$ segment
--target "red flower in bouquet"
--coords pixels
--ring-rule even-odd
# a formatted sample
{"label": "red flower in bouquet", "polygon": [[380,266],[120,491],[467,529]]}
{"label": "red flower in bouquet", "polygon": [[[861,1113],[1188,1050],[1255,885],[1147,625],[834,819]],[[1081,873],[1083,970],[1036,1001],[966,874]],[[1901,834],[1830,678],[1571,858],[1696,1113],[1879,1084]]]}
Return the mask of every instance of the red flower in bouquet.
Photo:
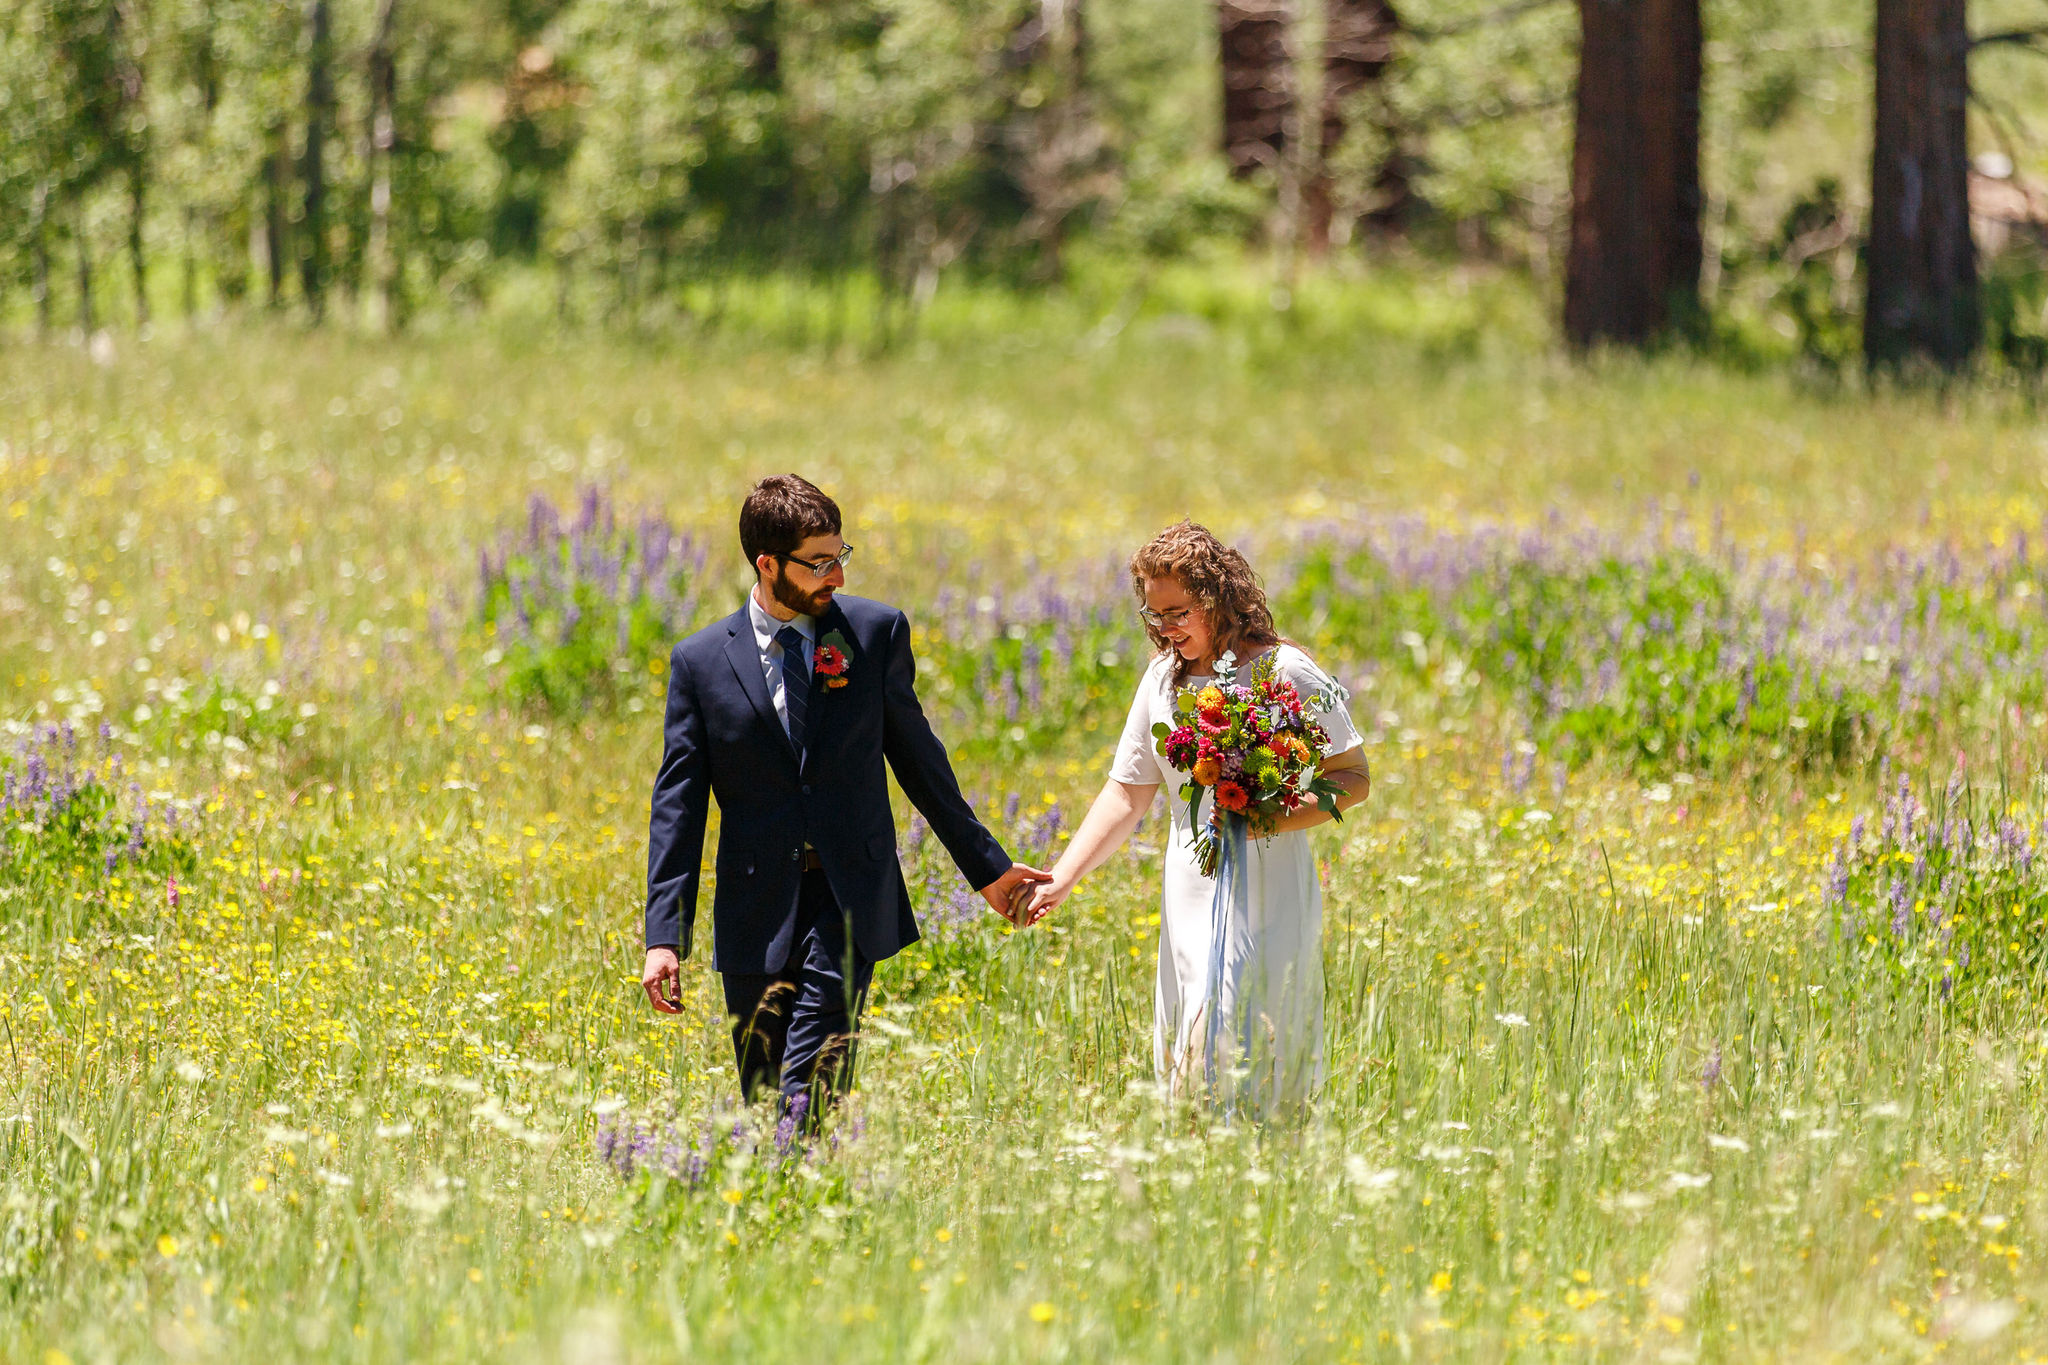
{"label": "red flower in bouquet", "polygon": [[1250,803],[1248,794],[1242,785],[1234,781],[1223,781],[1216,785],[1215,796],[1216,804],[1224,810],[1236,813],[1244,811]]}

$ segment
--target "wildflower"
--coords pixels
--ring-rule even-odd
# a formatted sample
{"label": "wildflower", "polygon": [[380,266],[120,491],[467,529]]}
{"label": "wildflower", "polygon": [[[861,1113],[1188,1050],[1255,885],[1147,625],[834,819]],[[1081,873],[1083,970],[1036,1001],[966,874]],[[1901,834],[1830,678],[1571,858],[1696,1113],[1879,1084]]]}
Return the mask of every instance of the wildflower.
{"label": "wildflower", "polygon": [[1494,1014],[1494,1018],[1496,1022],[1507,1028],[1523,1028],[1528,1027],[1529,1021],[1523,1014],[1511,1013]]}
{"label": "wildflower", "polygon": [[167,1259],[174,1258],[179,1252],[181,1246],[175,1238],[167,1234],[163,1234],[157,1239],[156,1246],[160,1255]]}
{"label": "wildflower", "polygon": [[1039,1301],[1032,1305],[1029,1312],[1032,1321],[1041,1324],[1049,1324],[1054,1320],[1057,1314],[1054,1305],[1046,1301]]}
{"label": "wildflower", "polygon": [[1722,1057],[1720,1048],[1716,1043],[1702,1071],[1701,1081],[1702,1087],[1710,1091],[1720,1082],[1722,1075]]}

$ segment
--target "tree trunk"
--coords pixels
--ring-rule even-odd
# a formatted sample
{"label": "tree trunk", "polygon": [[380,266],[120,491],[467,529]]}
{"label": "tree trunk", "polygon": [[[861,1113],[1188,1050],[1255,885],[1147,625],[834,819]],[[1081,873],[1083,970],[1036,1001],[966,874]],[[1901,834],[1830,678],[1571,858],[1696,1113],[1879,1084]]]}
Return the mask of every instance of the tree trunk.
{"label": "tree trunk", "polygon": [[289,168],[289,149],[284,125],[273,124],[269,134],[270,154],[266,159],[264,176],[266,196],[261,240],[267,284],[267,304],[272,310],[282,306],[287,234],[285,199]]}
{"label": "tree trunk", "polygon": [[80,325],[83,334],[89,339],[96,328],[96,311],[94,306],[92,268],[86,227],[82,207],[76,221],[75,238]]}
{"label": "tree trunk", "polygon": [[1864,350],[1870,366],[1899,366],[1917,356],[1953,370],[1966,362],[1979,344],[1981,329],[1975,259],[1968,212],[1966,117],[1969,89],[1965,0],[1877,0],[1875,30],[1875,94],[1871,220],[1868,245]]}
{"label": "tree trunk", "polygon": [[396,315],[393,300],[396,272],[390,222],[392,161],[395,144],[396,66],[394,39],[397,0],[380,0],[368,66],[371,106],[370,150],[370,214],[367,250],[369,282],[368,322],[373,333],[391,331]]}
{"label": "tree trunk", "polygon": [[1264,169],[1278,174],[1287,151],[1287,128],[1292,119],[1295,94],[1289,39],[1290,16],[1288,0],[1217,0],[1218,26],[1223,108],[1223,145],[1233,176],[1246,179]]}
{"label": "tree trunk", "polygon": [[327,272],[326,193],[324,158],[324,141],[333,99],[331,80],[331,32],[329,0],[306,0],[309,39],[304,148],[302,157],[303,213],[299,255],[302,291],[313,323],[322,320]]}
{"label": "tree trunk", "polygon": [[197,234],[195,226],[197,215],[195,210],[188,205],[183,214],[182,249],[182,282],[181,299],[184,318],[188,324],[196,319],[198,310],[198,272],[195,239]]}
{"label": "tree trunk", "polygon": [[[1063,279],[1068,226],[1077,212],[1107,192],[1110,178],[1104,154],[1104,138],[1088,81],[1088,40],[1084,0],[1035,0],[1012,33],[1006,64],[1019,74],[1002,127],[1013,152],[1014,175],[1029,207],[1018,234],[1037,249],[1031,277],[1042,284]],[[1040,101],[1028,109],[1015,99],[1026,89],[1034,90]]]}
{"label": "tree trunk", "polygon": [[1564,317],[1566,337],[1579,350],[1603,343],[1641,346],[1696,315],[1702,252],[1699,135],[1702,46],[1699,0],[1579,0],[1582,41],[1573,162],[1571,242],[1567,265]]}
{"label": "tree trunk", "polygon": [[32,293],[37,317],[38,337],[47,338],[51,327],[52,304],[49,271],[48,224],[50,189],[47,181],[38,181],[32,196]]}
{"label": "tree trunk", "polygon": [[[1400,29],[1399,17],[1389,0],[1326,0],[1321,120],[1316,167],[1306,190],[1306,230],[1308,247],[1316,254],[1326,253],[1338,231],[1332,164],[1348,129],[1348,116],[1363,94],[1379,84],[1389,66]],[[1405,165],[1390,136],[1388,152],[1375,179],[1373,202],[1364,216],[1390,226],[1398,226],[1412,200]]]}
{"label": "tree trunk", "polygon": [[744,88],[765,92],[779,92],[782,86],[780,39],[780,24],[777,0],[740,0],[731,11],[734,37],[743,53],[746,71],[740,79]]}
{"label": "tree trunk", "polygon": [[146,181],[145,158],[137,154],[128,165],[130,199],[127,242],[135,300],[137,327],[147,326],[151,319],[146,288],[146,266],[143,232]]}

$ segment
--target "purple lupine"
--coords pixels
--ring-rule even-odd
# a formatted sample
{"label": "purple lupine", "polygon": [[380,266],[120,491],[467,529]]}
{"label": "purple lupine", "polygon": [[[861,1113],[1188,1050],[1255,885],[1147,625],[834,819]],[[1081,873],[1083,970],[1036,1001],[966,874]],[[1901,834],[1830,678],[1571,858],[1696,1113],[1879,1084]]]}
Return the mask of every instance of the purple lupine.
{"label": "purple lupine", "polygon": [[1838,844],[1830,860],[1823,898],[1824,907],[1840,906],[1846,902],[1850,876],[1849,861],[1843,849]]}

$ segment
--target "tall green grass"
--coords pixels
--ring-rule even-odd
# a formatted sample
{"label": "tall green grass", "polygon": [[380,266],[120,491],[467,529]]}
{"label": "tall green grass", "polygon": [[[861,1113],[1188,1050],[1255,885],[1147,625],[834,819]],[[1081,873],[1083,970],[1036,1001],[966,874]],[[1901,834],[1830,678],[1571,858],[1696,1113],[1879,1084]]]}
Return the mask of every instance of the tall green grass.
{"label": "tall green grass", "polygon": [[[1997,396],[1829,395],[1667,360],[1581,370],[1491,339],[1460,359],[1375,330],[1365,303],[1341,324],[1264,344],[1232,323],[936,330],[876,356],[855,346],[462,333],[385,344],[260,330],[120,341],[109,364],[65,347],[0,351],[0,707],[15,728],[74,722],[76,757],[126,817],[150,800],[149,854],[106,870],[104,846],[27,831],[40,861],[0,870],[0,1358],[34,1360],[1797,1360],[2040,1359],[2045,1030],[2036,956],[1959,1004],[1932,970],[1895,971],[1845,940],[1826,887],[1854,815],[1876,823],[1900,773],[1932,808],[1960,752],[1982,801],[2039,825],[2042,718],[1995,695],[1890,751],[1795,766],[1752,743],[1713,768],[1646,770],[1624,741],[1532,737],[1507,684],[1437,650],[1349,660],[1376,781],[1372,801],[1315,843],[1324,870],[1329,1084],[1300,1124],[1230,1126],[1157,1092],[1149,1058],[1160,820],[1040,931],[949,921],[957,888],[933,848],[911,856],[930,937],[879,971],[858,1096],[812,1152],[782,1153],[767,1116],[732,1113],[733,1075],[713,978],[693,959],[680,1021],[655,1019],[637,991],[645,791],[657,757],[660,676],[642,672],[585,707],[512,696],[486,624],[475,554],[547,497],[595,483],[708,539],[704,611],[739,598],[742,564],[717,558],[748,477],[797,467],[840,496],[861,554],[854,588],[902,602],[922,625],[927,696],[986,815],[1016,847],[1093,794],[1137,666],[1100,637],[1017,736],[978,695],[978,661],[1039,642],[968,633],[948,590],[991,591],[1051,567],[1100,580],[1137,539],[1186,512],[1249,542],[1285,602],[1305,526],[1398,510],[1447,526],[1560,517],[1622,532],[1673,509],[1839,576],[1879,544],[1987,547],[2042,517],[2041,435]],[[678,1146],[623,1180],[597,1144],[629,1122]]]}

